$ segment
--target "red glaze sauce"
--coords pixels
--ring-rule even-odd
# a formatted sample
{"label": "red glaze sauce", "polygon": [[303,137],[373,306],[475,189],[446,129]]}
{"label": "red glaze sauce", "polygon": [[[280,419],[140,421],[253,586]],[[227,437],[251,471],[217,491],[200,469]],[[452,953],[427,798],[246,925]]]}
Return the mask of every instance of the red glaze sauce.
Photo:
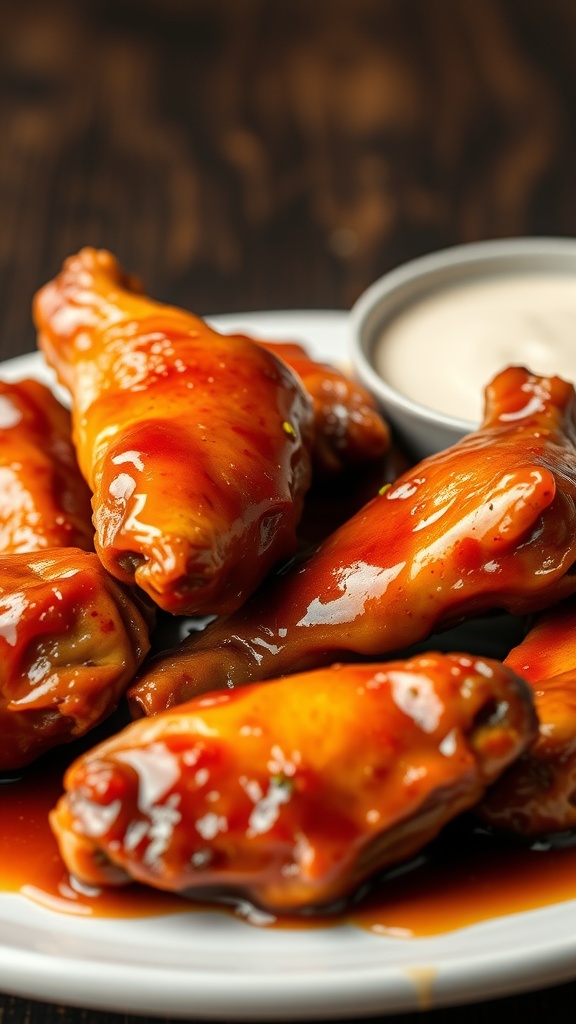
{"label": "red glaze sauce", "polygon": [[48,815],[62,791],[61,779],[66,765],[66,758],[58,754],[49,764],[45,761],[28,770],[21,779],[1,783],[0,788],[1,822],[0,827],[0,891],[17,892],[53,909],[68,913],[107,917],[131,917],[155,915],[188,908],[187,903],[177,897],[136,886],[129,886],[122,890],[83,891],[74,885],[60,857],[55,839],[49,826]]}
{"label": "red glaze sauce", "polygon": [[[387,876],[346,909],[335,914],[275,919],[267,914],[246,914],[245,908],[237,912],[251,923],[269,927],[298,928],[322,927],[331,924],[350,923],[372,932],[401,937],[424,936],[448,932],[480,921],[576,898],[576,847],[543,850],[500,844],[490,837],[458,826],[448,830],[423,856]],[[0,891],[17,892],[51,909],[66,913],[112,918],[144,917],[206,909],[206,903],[185,899],[134,884],[120,889],[81,891],[69,877],[48,824],[48,814],[62,791],[61,780],[67,758],[61,753],[29,769],[21,779],[0,783]],[[215,908],[234,914],[231,906],[214,904]]]}

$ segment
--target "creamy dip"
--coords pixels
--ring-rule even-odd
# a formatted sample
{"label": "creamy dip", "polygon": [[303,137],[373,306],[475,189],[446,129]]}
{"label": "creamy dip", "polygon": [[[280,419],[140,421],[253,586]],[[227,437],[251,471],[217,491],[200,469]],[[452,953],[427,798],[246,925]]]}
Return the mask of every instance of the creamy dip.
{"label": "creamy dip", "polygon": [[480,278],[473,282],[440,289],[422,298],[396,316],[386,327],[376,347],[374,358],[376,369],[390,385],[414,401],[442,412],[474,422],[481,421],[483,410],[483,389],[496,373],[510,364],[521,365],[538,374],[549,375],[556,374],[576,383],[576,276],[568,273],[528,273]]}

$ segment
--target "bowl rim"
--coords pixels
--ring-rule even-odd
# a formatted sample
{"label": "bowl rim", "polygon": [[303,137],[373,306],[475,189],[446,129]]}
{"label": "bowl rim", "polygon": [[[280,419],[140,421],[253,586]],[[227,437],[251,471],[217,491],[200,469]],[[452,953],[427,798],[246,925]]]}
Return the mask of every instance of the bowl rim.
{"label": "bowl rim", "polygon": [[479,270],[485,262],[527,257],[535,259],[573,256],[576,264],[576,237],[522,236],[520,237],[492,239],[460,244],[434,251],[407,261],[389,270],[367,287],[354,302],[349,315],[349,347],[352,363],[362,381],[383,403],[415,421],[425,421],[452,432],[468,433],[477,429],[478,423],[440,411],[409,398],[389,384],[375,368],[367,350],[372,338],[375,324],[369,325],[369,319],[377,317],[378,307],[398,290],[420,279],[424,284],[426,277],[457,267],[469,267],[477,262]]}

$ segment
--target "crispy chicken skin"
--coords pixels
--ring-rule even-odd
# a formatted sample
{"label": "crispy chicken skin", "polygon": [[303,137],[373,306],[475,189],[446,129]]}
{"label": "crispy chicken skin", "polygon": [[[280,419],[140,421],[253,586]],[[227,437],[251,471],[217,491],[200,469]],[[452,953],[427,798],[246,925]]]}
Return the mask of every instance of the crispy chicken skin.
{"label": "crispy chicken skin", "polygon": [[540,725],[536,740],[491,790],[479,808],[480,817],[495,829],[534,838],[576,830],[576,600],[571,598],[541,615],[523,641],[511,651],[506,660],[507,664],[532,684],[536,709]]}
{"label": "crispy chicken skin", "polygon": [[209,690],[228,687],[329,663],[352,653],[377,658],[425,639],[432,631],[495,608],[521,614],[541,609],[576,591],[576,454],[575,395],[572,386],[558,378],[540,378],[521,368],[510,368],[498,375],[488,388],[485,422],[480,430],[408,471],[329,537],[304,564],[278,575],[235,615],[210,625],[201,636],[186,640],[179,648],[154,660],[129,690],[134,714],[154,713]]}
{"label": "crispy chicken skin", "polygon": [[274,911],[292,911],[335,903],[376,872],[412,855],[436,835],[446,822],[478,801],[485,789],[532,739],[536,726],[530,688],[500,663],[459,654],[430,653],[407,661],[372,665],[337,665],[228,693],[207,695],[150,719],[141,719],[79,758],[65,775],[66,792],[50,819],[69,871],[90,885],[120,884],[131,879],[180,893],[223,887]]}
{"label": "crispy chicken skin", "polygon": [[0,771],[23,767],[52,747],[82,735],[112,712],[149,648],[147,622],[135,600],[102,567],[95,553],[73,548],[56,548],[37,553],[0,555]]}
{"label": "crispy chicken skin", "polygon": [[319,363],[309,357],[304,348],[298,344],[263,341],[263,345],[284,360],[299,376],[314,404],[314,441],[313,452],[315,473],[325,477],[330,477],[356,465],[383,457],[390,449],[390,432],[388,426],[379,413],[373,396],[357,382],[347,377],[335,367]]}
{"label": "crispy chicken skin", "polygon": [[90,492],[79,470],[71,437],[70,414],[47,387],[36,380],[26,379],[13,383],[0,381],[0,551],[19,553],[66,546],[93,549],[94,532],[91,520]]}
{"label": "crispy chicken skin", "polygon": [[311,473],[312,404],[300,381],[284,362],[248,338],[221,336],[192,314],[148,299],[108,252],[85,249],[67,260],[60,274],[37,293],[34,306],[40,349],[72,395],[73,432],[81,468],[92,490],[97,552],[108,571],[125,583],[139,585],[164,610],[179,614],[217,614],[236,610],[275,564],[292,554],[296,546],[296,531]]}

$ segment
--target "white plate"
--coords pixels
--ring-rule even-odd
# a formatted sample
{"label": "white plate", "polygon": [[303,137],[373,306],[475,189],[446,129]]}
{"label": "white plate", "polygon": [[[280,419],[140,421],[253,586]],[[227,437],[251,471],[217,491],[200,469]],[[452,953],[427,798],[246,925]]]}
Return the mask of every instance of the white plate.
{"label": "white plate", "polygon": [[[87,919],[53,913],[16,895],[0,894],[0,987],[11,994],[93,1008],[161,1016],[233,1020],[330,1019],[397,1012],[493,998],[576,978],[576,900],[537,910],[498,918],[444,935],[423,939],[395,939],[343,925],[316,930],[259,930],[223,914],[207,912],[134,920]],[[251,314],[213,318],[214,324],[224,330],[243,330],[262,337],[306,340],[317,358],[347,361],[347,316],[333,312]],[[33,354],[2,364],[0,375],[12,379],[31,374],[47,379],[40,356]]]}

